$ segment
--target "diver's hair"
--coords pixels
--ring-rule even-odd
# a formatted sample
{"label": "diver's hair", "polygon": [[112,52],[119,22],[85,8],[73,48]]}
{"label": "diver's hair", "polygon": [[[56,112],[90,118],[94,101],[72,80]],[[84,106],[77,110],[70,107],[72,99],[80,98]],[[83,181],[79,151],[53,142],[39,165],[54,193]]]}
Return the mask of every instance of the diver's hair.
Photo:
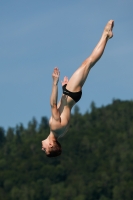
{"label": "diver's hair", "polygon": [[56,157],[60,155],[61,155],[62,151],[60,143],[57,141],[55,143],[54,141],[54,146],[50,149],[48,155],[46,152],[47,157]]}

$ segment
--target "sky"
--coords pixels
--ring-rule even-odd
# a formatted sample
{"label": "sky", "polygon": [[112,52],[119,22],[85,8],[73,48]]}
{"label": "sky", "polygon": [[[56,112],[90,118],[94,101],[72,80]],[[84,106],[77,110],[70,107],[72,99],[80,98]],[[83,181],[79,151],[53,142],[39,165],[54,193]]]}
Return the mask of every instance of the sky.
{"label": "sky", "polygon": [[[77,104],[80,108],[80,112],[84,114],[90,107],[91,102],[94,101],[97,107],[105,106],[112,103],[112,99],[129,100],[133,100],[133,35],[133,19],[132,15],[133,5],[133,0],[114,0],[110,1],[104,0],[100,1],[78,0],[69,0],[65,1],[57,0],[52,0],[48,1],[44,0],[22,0],[0,1],[0,126],[6,130],[10,127],[15,127],[21,123],[26,127],[34,116],[39,123],[42,116],[50,117],[50,105],[49,101],[51,92],[52,82],[52,74],[53,68],[57,66],[60,70],[60,81],[66,76],[70,77],[73,73],[91,53],[93,49],[99,40],[106,24],[110,19],[114,20],[115,24],[113,32],[114,36],[108,43],[102,57],[91,70],[84,86],[82,98]],[[62,91],[61,85],[59,82],[59,98],[61,97]]]}

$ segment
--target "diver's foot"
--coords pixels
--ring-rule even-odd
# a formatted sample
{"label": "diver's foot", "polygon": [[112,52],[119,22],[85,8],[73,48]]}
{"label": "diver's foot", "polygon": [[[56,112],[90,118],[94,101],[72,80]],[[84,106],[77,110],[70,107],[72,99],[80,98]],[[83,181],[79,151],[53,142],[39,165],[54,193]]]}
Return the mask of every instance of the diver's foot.
{"label": "diver's foot", "polygon": [[103,33],[107,38],[108,39],[112,38],[113,36],[113,32],[112,31],[114,24],[114,20],[109,20],[111,21],[108,21],[107,25],[106,25]]}

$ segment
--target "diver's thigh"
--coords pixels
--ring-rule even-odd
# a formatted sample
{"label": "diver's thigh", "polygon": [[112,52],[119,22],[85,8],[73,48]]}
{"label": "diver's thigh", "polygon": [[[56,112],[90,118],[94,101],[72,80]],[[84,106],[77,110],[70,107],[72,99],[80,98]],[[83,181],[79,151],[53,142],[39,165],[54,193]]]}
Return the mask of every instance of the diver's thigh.
{"label": "diver's thigh", "polygon": [[84,83],[87,77],[89,71],[88,71],[87,67],[83,66],[82,66],[76,70],[74,74],[73,74],[69,80],[68,85],[67,83],[66,89],[71,91],[73,92],[77,92],[81,90]]}

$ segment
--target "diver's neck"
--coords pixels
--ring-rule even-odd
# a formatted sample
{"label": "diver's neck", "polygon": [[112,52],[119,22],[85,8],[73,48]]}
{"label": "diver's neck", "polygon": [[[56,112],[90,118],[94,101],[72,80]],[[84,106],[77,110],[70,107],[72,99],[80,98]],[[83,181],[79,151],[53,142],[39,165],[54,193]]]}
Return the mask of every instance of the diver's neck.
{"label": "diver's neck", "polygon": [[52,131],[50,131],[50,133],[48,137],[50,141],[57,141],[57,137],[56,137],[54,132]]}

